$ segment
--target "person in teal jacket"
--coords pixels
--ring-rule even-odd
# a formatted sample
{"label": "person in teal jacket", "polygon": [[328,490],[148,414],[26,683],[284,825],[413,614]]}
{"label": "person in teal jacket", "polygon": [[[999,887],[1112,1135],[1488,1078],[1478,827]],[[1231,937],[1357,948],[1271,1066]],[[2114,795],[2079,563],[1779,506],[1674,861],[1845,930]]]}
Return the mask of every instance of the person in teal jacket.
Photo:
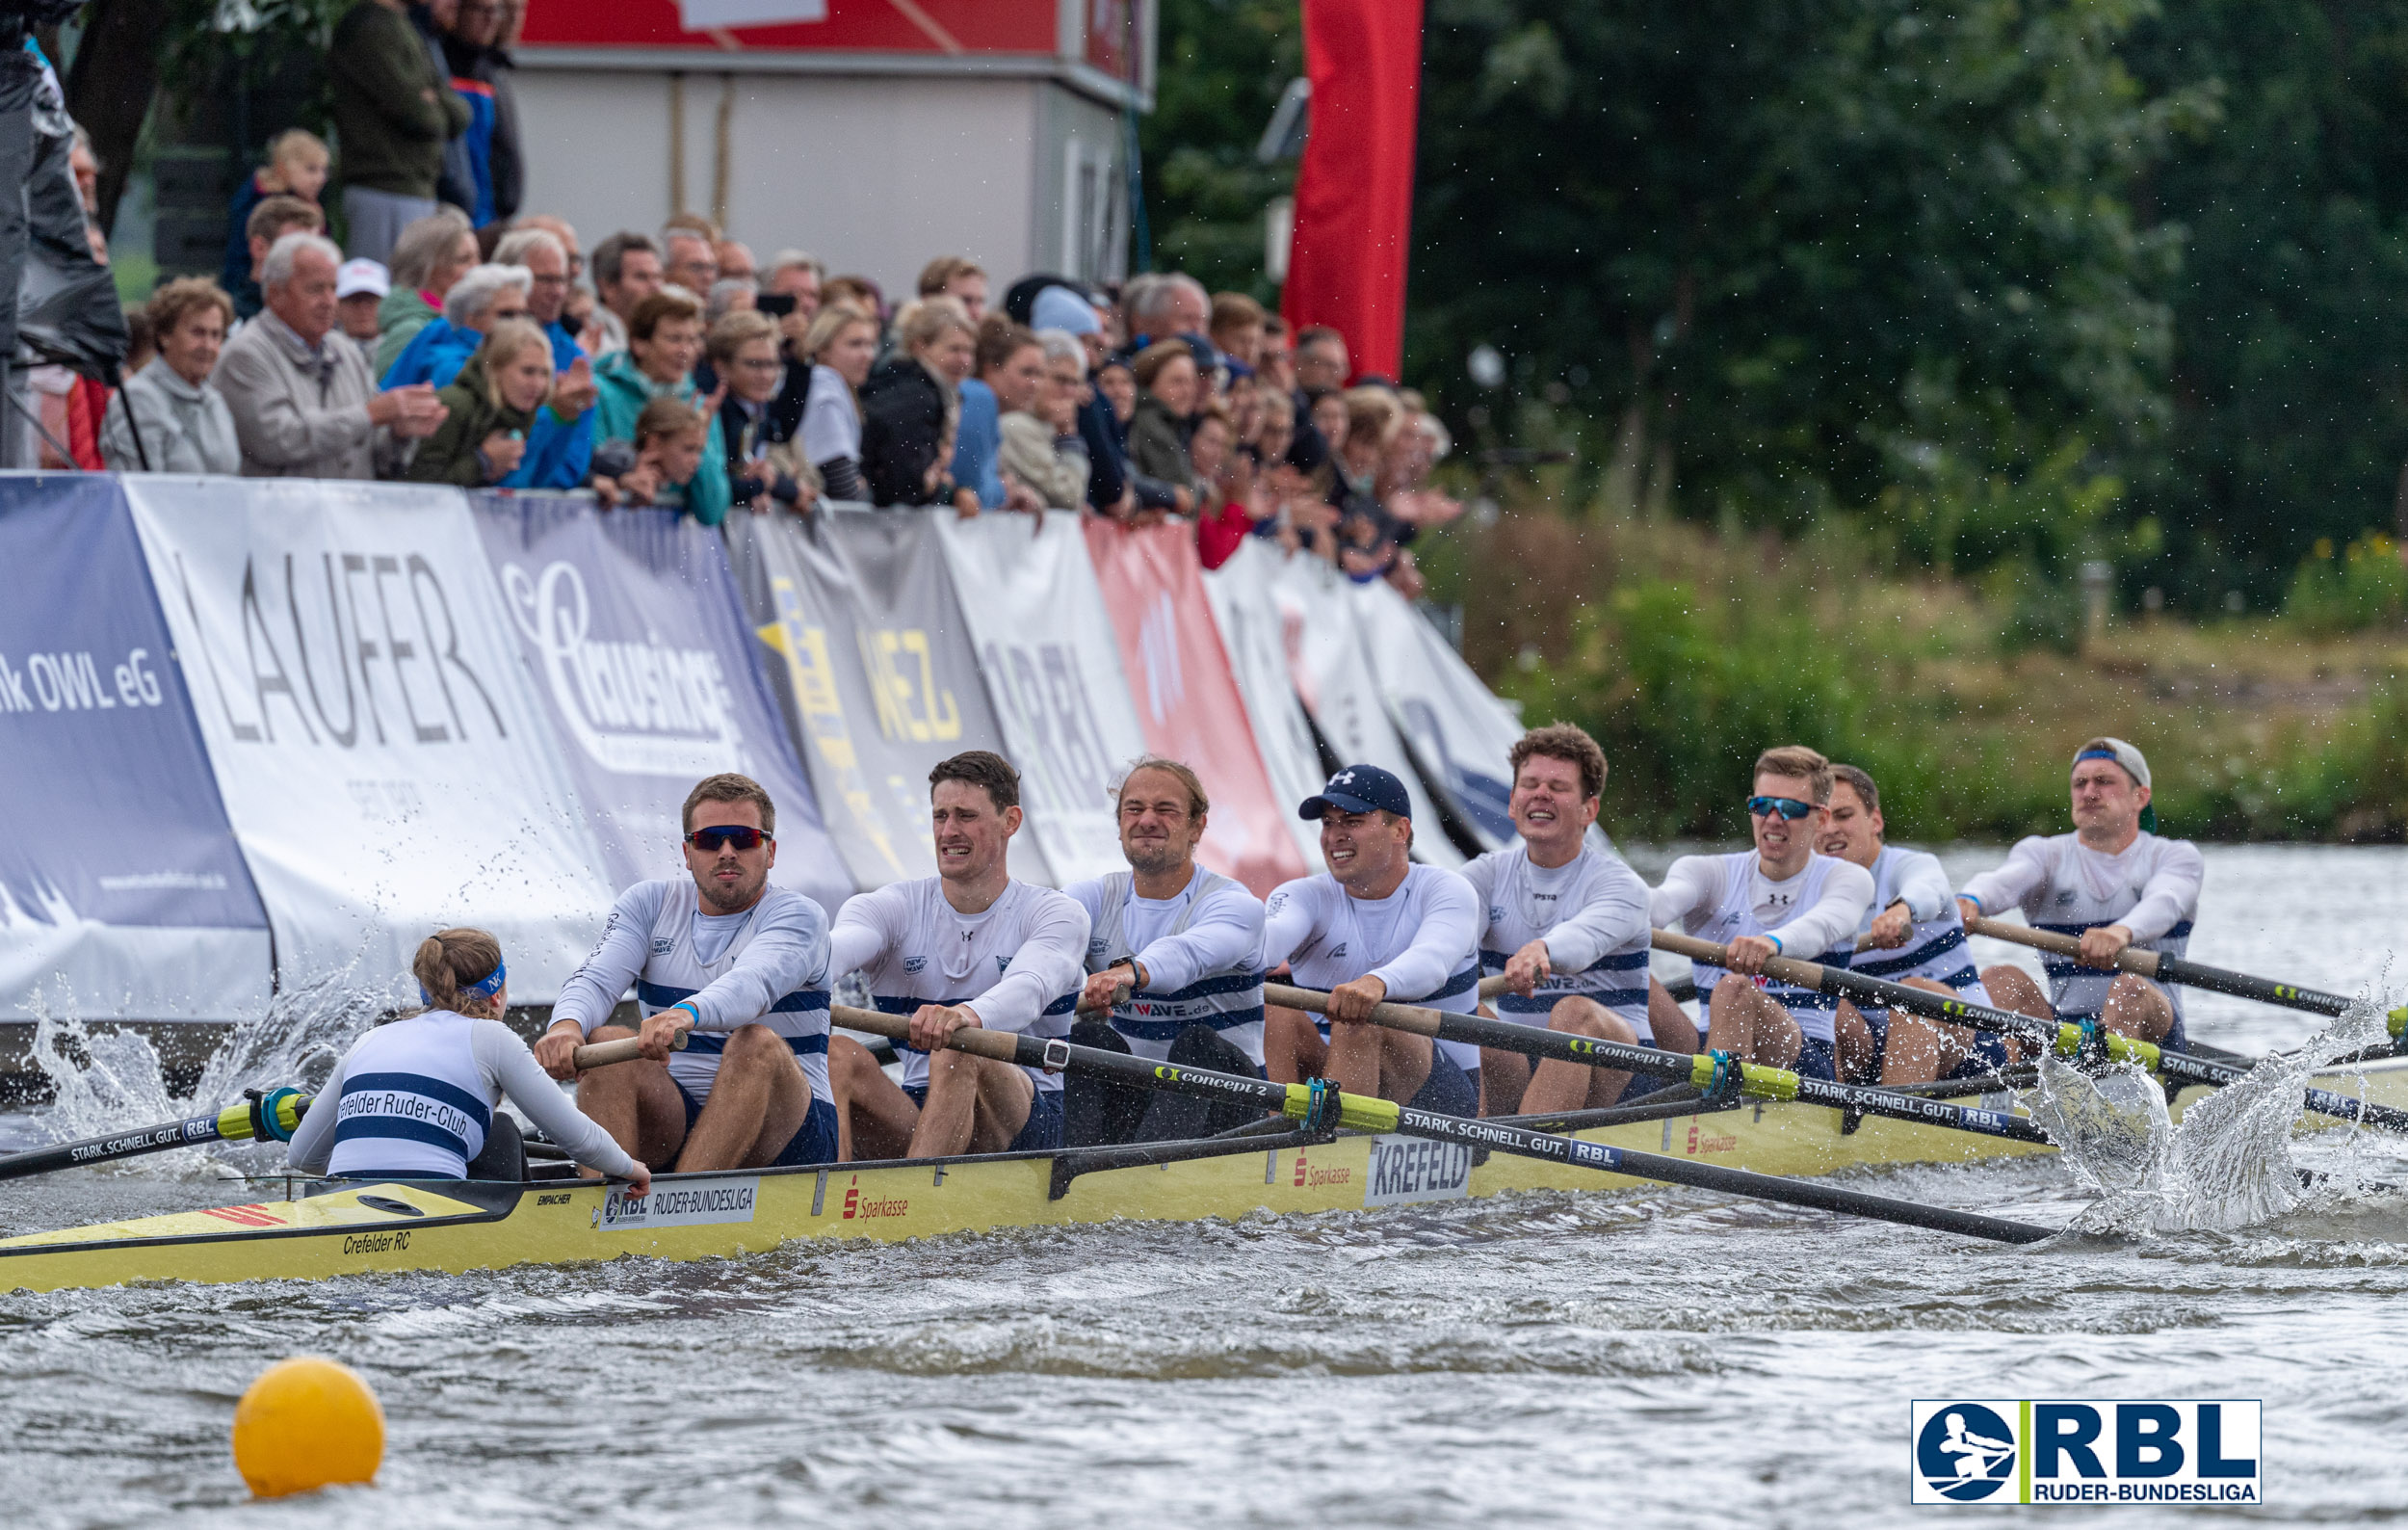
{"label": "person in teal jacket", "polygon": [[700,398],[691,377],[703,347],[702,304],[680,287],[666,287],[641,301],[628,320],[628,349],[606,356],[593,372],[599,394],[595,431],[598,460],[608,442],[625,443],[630,461],[637,445],[637,423],[647,402],[664,394],[697,407],[710,421],[701,464],[684,493],[685,509],[706,526],[722,521],[732,501],[719,419],[720,392]]}

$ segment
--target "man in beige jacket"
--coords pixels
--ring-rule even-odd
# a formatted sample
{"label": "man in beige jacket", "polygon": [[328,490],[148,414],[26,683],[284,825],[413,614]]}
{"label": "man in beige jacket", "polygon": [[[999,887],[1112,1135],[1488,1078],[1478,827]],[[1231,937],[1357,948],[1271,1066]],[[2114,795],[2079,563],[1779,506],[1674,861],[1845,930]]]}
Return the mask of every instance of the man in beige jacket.
{"label": "man in beige jacket", "polygon": [[337,330],[336,278],[343,253],[330,240],[297,231],[279,238],[262,264],[265,309],[227,343],[212,379],[233,413],[243,476],[367,479],[399,471],[414,439],[432,434],[448,412],[430,386],[419,384],[378,393],[367,359],[356,345]]}

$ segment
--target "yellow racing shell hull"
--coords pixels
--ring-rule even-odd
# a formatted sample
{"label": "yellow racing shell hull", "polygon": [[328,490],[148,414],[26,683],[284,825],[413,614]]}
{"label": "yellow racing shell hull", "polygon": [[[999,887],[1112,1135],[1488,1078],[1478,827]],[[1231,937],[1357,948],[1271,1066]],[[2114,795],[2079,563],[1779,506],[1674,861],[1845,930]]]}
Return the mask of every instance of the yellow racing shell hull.
{"label": "yellow racing shell hull", "polygon": [[[525,1183],[347,1182],[305,1196],[107,1223],[0,1239],[0,1290],[43,1291],[154,1281],[311,1279],[366,1272],[463,1271],[636,1257],[686,1260],[759,1253],[796,1239],[905,1239],[1007,1228],[1127,1221],[1184,1221],[1379,1208],[1533,1191],[1617,1191],[1646,1183],[1624,1176],[1402,1136],[1287,1135],[1248,1140],[657,1176],[647,1199],[591,1180]],[[1576,1132],[1587,1140],[1782,1176],[1819,1176],[1859,1165],[1960,1164],[2053,1149],[2029,1144],[1793,1102],[1752,1102]],[[2321,1079],[2328,1089],[2408,1105],[2408,1058]],[[2336,1124],[2311,1115],[2303,1129]]]}

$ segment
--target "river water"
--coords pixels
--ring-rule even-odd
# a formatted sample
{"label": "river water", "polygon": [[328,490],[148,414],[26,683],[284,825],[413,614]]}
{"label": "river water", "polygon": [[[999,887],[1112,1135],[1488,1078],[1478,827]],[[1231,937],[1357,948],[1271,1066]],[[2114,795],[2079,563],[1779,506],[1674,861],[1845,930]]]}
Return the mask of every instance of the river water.
{"label": "river water", "polygon": [[[1909,1507],[1908,1405],[1916,1397],[2262,1398],[2266,1506],[2217,1512],[2289,1523],[2396,1517],[2408,1496],[2397,1300],[2408,1293],[2408,1193],[2323,1189],[2274,1219],[2230,1230],[2062,1239],[2022,1250],[1675,1190],[1617,1196],[1538,1195],[1367,1215],[1042,1230],[897,1246],[798,1246],[746,1260],[0,1296],[0,1518],[16,1527],[194,1524],[351,1526],[961,1524],[970,1526],[1893,1524],[1932,1512]],[[2212,849],[2194,957],[2348,992],[2379,980],[2408,920],[2408,856],[2393,849]],[[389,1417],[387,1461],[376,1486],[253,1507],[225,1449],[234,1400],[266,1363],[301,1351],[335,1355],[370,1379]],[[156,1160],[0,1189],[5,1231],[256,1197],[190,1164]],[[1911,1169],[1850,1175],[1883,1194],[2063,1225],[2087,1203],[2059,1159]],[[2194,994],[2194,1035],[2241,1051],[2300,1044],[2322,1022]],[[2300,1164],[2408,1184],[2408,1141],[2336,1132],[2294,1145]],[[2059,1522],[2168,1523],[2197,1509],[2058,1510]],[[0,1117],[6,1147],[41,1139],[45,1117]],[[1996,851],[1950,851],[1952,875],[1995,861]]]}

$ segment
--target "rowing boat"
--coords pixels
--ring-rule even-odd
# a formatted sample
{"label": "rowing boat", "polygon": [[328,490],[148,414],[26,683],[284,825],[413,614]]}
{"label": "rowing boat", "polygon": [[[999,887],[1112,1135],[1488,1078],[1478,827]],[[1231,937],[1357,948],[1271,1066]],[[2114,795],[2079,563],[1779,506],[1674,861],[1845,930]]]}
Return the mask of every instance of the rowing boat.
{"label": "rowing boat", "polygon": [[[1529,1158],[1489,1155],[1423,1138],[1283,1132],[1176,1143],[656,1177],[648,1198],[598,1182],[567,1179],[509,1183],[343,1182],[313,1195],[79,1227],[0,1240],[0,1287],[38,1292],[167,1279],[210,1283],[385,1272],[468,1270],[641,1257],[686,1260],[761,1253],[797,1239],[903,1239],[1017,1227],[1374,1209],[1531,1191],[1619,1191],[1645,1182]],[[1577,1129],[1587,1140],[1787,1176],[1815,1176],[1860,1165],[1961,1164],[2053,1148],[1790,1101],[1751,1101],[1719,1110],[1688,1104],[1603,1114],[1643,1118]],[[2328,1087],[2386,1103],[2408,1104],[2408,1057],[2328,1071]],[[2303,1130],[2335,1125],[2328,1118],[2307,1116]]]}

